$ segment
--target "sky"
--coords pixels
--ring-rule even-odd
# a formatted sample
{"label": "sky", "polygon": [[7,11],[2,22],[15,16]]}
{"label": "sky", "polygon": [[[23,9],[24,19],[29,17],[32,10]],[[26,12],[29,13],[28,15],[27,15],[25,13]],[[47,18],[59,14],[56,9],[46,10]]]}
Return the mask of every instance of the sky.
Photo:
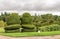
{"label": "sky", "polygon": [[19,14],[23,14],[23,12],[30,12],[30,14],[34,15],[35,13],[40,14],[52,13],[52,14],[56,15],[60,15],[60,0],[0,0],[0,12],[4,11],[11,12],[19,12]]}

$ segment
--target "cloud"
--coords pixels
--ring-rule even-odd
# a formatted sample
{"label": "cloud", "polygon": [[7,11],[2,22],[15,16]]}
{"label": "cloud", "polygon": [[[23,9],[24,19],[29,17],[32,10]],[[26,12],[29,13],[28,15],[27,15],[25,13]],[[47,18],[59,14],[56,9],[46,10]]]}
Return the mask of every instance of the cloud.
{"label": "cloud", "polygon": [[1,11],[8,10],[6,11],[11,10],[24,11],[60,11],[60,0],[0,0],[0,11]]}

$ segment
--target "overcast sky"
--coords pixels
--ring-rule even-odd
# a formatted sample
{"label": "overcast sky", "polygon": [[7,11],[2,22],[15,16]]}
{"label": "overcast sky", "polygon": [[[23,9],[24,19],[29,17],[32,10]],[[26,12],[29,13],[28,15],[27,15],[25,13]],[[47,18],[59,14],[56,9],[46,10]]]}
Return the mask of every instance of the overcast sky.
{"label": "overcast sky", "polygon": [[[54,14],[60,15],[60,0],[0,0],[0,11],[16,11],[21,13],[19,14],[23,14],[20,12],[24,12],[27,11],[32,13],[30,14],[35,14],[33,13],[38,12],[38,14],[45,14],[45,12],[49,13],[48,12]],[[52,12],[53,12],[54,13],[52,13]]]}

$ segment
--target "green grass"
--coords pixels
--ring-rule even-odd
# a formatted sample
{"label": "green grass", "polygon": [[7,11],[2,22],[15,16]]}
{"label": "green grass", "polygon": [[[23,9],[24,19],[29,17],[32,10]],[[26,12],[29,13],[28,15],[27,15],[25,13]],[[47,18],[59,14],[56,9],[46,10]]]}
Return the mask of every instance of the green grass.
{"label": "green grass", "polygon": [[34,36],[49,36],[60,35],[60,31],[56,31],[48,32],[39,32],[41,33],[35,32],[26,32],[14,33],[5,33],[3,28],[0,28],[0,35],[8,36],[15,37],[23,37]]}
{"label": "green grass", "polygon": [[40,32],[42,33],[34,32],[29,32],[17,33],[0,33],[0,35],[8,36],[15,37],[23,37],[34,36],[51,36],[56,35],[60,35],[60,31],[54,31],[50,32]]}

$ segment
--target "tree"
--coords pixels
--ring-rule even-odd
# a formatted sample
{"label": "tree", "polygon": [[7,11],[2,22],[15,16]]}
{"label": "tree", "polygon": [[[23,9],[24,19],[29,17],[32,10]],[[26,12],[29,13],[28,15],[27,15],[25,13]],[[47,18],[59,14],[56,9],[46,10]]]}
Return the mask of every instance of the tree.
{"label": "tree", "polygon": [[1,14],[1,18],[5,23],[6,21],[6,16],[9,16],[10,14],[6,12],[5,11],[3,15],[3,11]]}
{"label": "tree", "polygon": [[6,17],[6,21],[8,25],[13,24],[20,24],[20,17],[17,13],[14,13],[10,14],[10,15]]}
{"label": "tree", "polygon": [[39,30],[41,18],[38,14],[38,17],[36,13],[34,17],[33,23],[36,27],[36,31],[40,31]]}
{"label": "tree", "polygon": [[54,20],[54,16],[51,14],[43,14],[45,15],[41,15],[42,19],[42,23],[41,21],[42,24],[40,25],[48,25],[53,24]]}
{"label": "tree", "polygon": [[33,20],[31,15],[27,12],[26,12],[22,15],[21,22],[23,24],[32,24]]}

